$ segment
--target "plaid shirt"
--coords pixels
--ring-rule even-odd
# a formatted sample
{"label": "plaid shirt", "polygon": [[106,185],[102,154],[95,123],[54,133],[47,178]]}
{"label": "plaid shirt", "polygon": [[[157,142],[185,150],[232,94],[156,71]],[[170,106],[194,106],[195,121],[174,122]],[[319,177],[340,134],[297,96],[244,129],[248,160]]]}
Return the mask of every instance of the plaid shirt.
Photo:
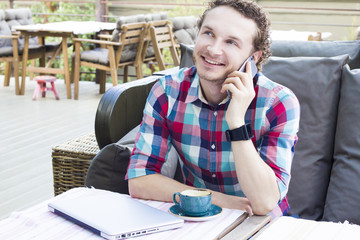
{"label": "plaid shirt", "polygon": [[[161,77],[152,89],[148,97],[140,130],[135,139],[135,147],[132,154],[127,176],[129,179],[149,174],[160,173],[163,164],[166,160],[171,145],[175,147],[181,159],[180,163],[185,181],[187,185],[210,189],[232,195],[245,196],[240,188],[237,177],[231,147],[231,143],[226,140],[225,132],[228,128],[225,115],[229,102],[229,97],[217,106],[210,105],[204,98],[199,90],[199,78],[196,72],[196,67],[182,69],[176,74]],[[287,211],[288,207],[286,196],[290,179],[290,171],[299,124],[300,107],[296,97],[290,90],[266,78],[261,72],[254,77],[254,84],[256,96],[250,105],[246,113],[245,122],[251,124],[254,134],[252,140],[261,157],[274,170],[281,196],[278,206],[272,213],[277,216],[281,215]]]}

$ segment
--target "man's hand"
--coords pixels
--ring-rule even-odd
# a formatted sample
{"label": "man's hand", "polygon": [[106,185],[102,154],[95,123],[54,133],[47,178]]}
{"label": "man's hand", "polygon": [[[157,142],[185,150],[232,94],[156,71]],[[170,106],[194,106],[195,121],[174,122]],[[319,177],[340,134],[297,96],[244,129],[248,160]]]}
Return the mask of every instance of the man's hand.
{"label": "man's hand", "polygon": [[245,114],[250,104],[255,97],[255,93],[253,85],[253,81],[251,73],[251,63],[247,62],[246,68],[246,72],[235,71],[229,74],[227,79],[224,82],[221,91],[223,93],[227,91],[231,92],[231,99],[230,103],[226,112],[225,118],[227,122],[230,129],[234,129],[239,127],[245,124],[245,119],[244,121]]}
{"label": "man's hand", "polygon": [[236,209],[242,210],[247,212],[251,217],[253,214],[252,208],[250,202],[247,198],[230,195],[225,194],[223,193],[212,191],[212,203],[220,206],[225,208]]}

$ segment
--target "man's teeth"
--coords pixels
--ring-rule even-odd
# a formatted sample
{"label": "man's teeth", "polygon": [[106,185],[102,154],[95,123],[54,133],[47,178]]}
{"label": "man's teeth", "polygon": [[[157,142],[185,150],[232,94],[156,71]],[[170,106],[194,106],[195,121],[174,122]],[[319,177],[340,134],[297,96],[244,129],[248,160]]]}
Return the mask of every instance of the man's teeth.
{"label": "man's teeth", "polygon": [[216,65],[222,65],[220,63],[216,62],[210,60],[205,58],[205,61],[211,64]]}

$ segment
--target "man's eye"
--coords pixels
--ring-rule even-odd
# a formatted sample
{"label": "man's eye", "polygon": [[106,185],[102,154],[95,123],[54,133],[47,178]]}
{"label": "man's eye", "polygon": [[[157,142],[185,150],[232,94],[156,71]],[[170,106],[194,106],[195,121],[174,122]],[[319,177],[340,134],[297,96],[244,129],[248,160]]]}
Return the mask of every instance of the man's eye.
{"label": "man's eye", "polygon": [[237,43],[235,41],[229,40],[228,39],[227,43],[233,45],[237,46]]}
{"label": "man's eye", "polygon": [[205,32],[204,33],[204,34],[209,36],[213,36],[212,32],[208,31],[207,31]]}

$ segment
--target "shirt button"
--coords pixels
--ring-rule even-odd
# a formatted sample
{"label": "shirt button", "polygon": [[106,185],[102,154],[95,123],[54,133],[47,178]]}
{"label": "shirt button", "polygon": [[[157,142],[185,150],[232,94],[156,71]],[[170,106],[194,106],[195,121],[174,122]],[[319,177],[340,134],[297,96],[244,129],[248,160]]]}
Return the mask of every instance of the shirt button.
{"label": "shirt button", "polygon": [[214,174],[213,172],[212,177],[215,178],[216,176],[215,172]]}
{"label": "shirt button", "polygon": [[217,115],[217,111],[216,111],[213,113],[216,118]]}
{"label": "shirt button", "polygon": [[211,147],[214,151],[215,148],[215,145],[213,144],[212,143]]}

